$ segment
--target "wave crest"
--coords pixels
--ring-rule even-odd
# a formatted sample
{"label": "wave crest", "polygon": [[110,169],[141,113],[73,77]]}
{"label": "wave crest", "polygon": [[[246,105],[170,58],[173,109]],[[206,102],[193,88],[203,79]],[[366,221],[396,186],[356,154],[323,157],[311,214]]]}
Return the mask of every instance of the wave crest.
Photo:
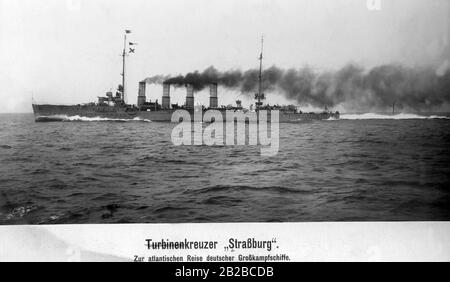
{"label": "wave crest", "polygon": [[144,122],[151,122],[151,120],[136,117],[132,119],[107,118],[101,117],[88,117],[76,115],[75,116],[59,115],[54,115],[50,116],[40,116],[36,118],[36,121],[42,121],[40,122],[51,121],[68,121],[89,122],[102,122],[106,121],[125,122],[135,121]]}
{"label": "wave crest", "polygon": [[[402,113],[393,115],[385,114],[367,113],[363,113],[365,114],[341,114],[339,119],[342,120],[363,120],[386,119],[396,120],[413,119],[450,119],[450,117],[446,116],[442,116],[434,115],[427,116],[414,114]],[[332,118],[331,118],[328,120],[337,120]]]}

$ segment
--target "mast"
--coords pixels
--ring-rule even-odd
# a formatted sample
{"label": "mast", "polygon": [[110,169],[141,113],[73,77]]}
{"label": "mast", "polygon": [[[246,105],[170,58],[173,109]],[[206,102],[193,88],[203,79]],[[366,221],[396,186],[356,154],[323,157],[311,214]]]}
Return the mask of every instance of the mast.
{"label": "mast", "polygon": [[126,51],[126,47],[127,33],[129,33],[129,30],[125,30],[124,39],[124,45],[122,57],[123,61],[122,74],[122,97],[124,104],[125,102],[125,65]]}
{"label": "mast", "polygon": [[262,35],[261,40],[261,52],[259,58],[260,64],[259,73],[259,77],[258,92],[256,95],[257,101],[256,106],[256,110],[258,110],[262,104],[261,100],[264,99],[264,95],[262,92],[262,70],[263,52],[263,45],[264,39]]}
{"label": "mast", "polygon": [[125,31],[124,38],[124,47],[122,55],[122,80],[122,99],[124,104],[126,104],[125,85],[125,78],[126,56],[128,56],[128,54],[133,53],[135,52],[135,48],[133,48],[129,47],[129,51],[127,53],[127,46],[133,46],[138,44],[134,42],[128,42],[128,45],[127,44],[127,34],[131,33],[131,30],[126,29]]}

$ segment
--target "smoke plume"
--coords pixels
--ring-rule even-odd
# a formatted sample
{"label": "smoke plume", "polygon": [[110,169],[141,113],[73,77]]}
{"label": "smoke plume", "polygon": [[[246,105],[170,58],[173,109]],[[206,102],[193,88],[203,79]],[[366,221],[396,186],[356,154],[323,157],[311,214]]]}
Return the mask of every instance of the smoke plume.
{"label": "smoke plume", "polygon": [[[317,107],[333,107],[339,105],[356,110],[383,109],[390,108],[395,103],[397,107],[416,110],[429,110],[450,104],[450,69],[438,75],[435,69],[428,67],[418,67],[414,68],[397,65],[383,65],[368,70],[356,65],[350,64],[336,71],[330,71],[318,72],[309,67],[304,67],[297,69],[283,69],[273,66],[263,71],[263,83],[262,87],[265,93],[279,93],[292,100],[302,105],[309,105]],[[251,69],[246,71],[232,70],[221,72],[211,66],[201,72],[197,71],[173,77],[160,75],[144,79],[149,83],[167,83],[177,87],[181,87],[187,84],[193,85],[195,91],[199,91],[209,86],[210,83],[217,83],[223,87],[251,95],[258,90],[258,83],[259,69]]]}

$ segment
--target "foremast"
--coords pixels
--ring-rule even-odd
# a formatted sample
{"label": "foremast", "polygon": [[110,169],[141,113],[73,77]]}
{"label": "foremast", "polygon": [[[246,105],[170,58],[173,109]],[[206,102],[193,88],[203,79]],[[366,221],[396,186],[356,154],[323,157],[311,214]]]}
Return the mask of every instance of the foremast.
{"label": "foremast", "polygon": [[129,47],[129,50],[127,50],[127,45],[132,46],[138,44],[136,43],[130,42],[127,44],[127,34],[131,34],[131,30],[126,29],[124,35],[124,46],[122,55],[122,74],[121,72],[122,80],[122,90],[121,88],[123,102],[126,104],[126,89],[125,85],[126,77],[126,57],[127,57],[129,53],[134,53],[135,49]]}
{"label": "foremast", "polygon": [[124,46],[122,56],[122,74],[121,72],[122,80],[122,99],[124,102],[125,104],[125,65],[126,59],[125,61],[126,55],[126,49],[127,33],[128,33],[126,29],[124,36]]}

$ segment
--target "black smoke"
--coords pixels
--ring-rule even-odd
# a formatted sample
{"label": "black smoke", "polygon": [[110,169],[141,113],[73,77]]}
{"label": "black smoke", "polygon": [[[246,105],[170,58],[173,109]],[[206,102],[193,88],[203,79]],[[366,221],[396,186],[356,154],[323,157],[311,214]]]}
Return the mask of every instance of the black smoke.
{"label": "black smoke", "polygon": [[[339,105],[357,110],[382,109],[390,108],[395,103],[397,107],[418,110],[430,110],[450,103],[450,69],[438,76],[436,69],[429,67],[408,67],[391,64],[380,66],[367,70],[357,65],[349,64],[336,71],[317,71],[309,67],[283,69],[273,66],[263,71],[263,90],[267,93],[280,93],[287,98],[295,101],[300,104],[318,107],[331,107]],[[144,81],[151,83],[168,83],[176,87],[182,87],[188,84],[193,85],[195,91],[201,91],[212,83],[217,83],[223,87],[231,89],[252,95],[258,88],[259,69],[251,69],[246,71],[232,70],[221,72],[211,66],[201,72],[197,71],[182,75],[171,77],[160,75],[148,78]]]}

